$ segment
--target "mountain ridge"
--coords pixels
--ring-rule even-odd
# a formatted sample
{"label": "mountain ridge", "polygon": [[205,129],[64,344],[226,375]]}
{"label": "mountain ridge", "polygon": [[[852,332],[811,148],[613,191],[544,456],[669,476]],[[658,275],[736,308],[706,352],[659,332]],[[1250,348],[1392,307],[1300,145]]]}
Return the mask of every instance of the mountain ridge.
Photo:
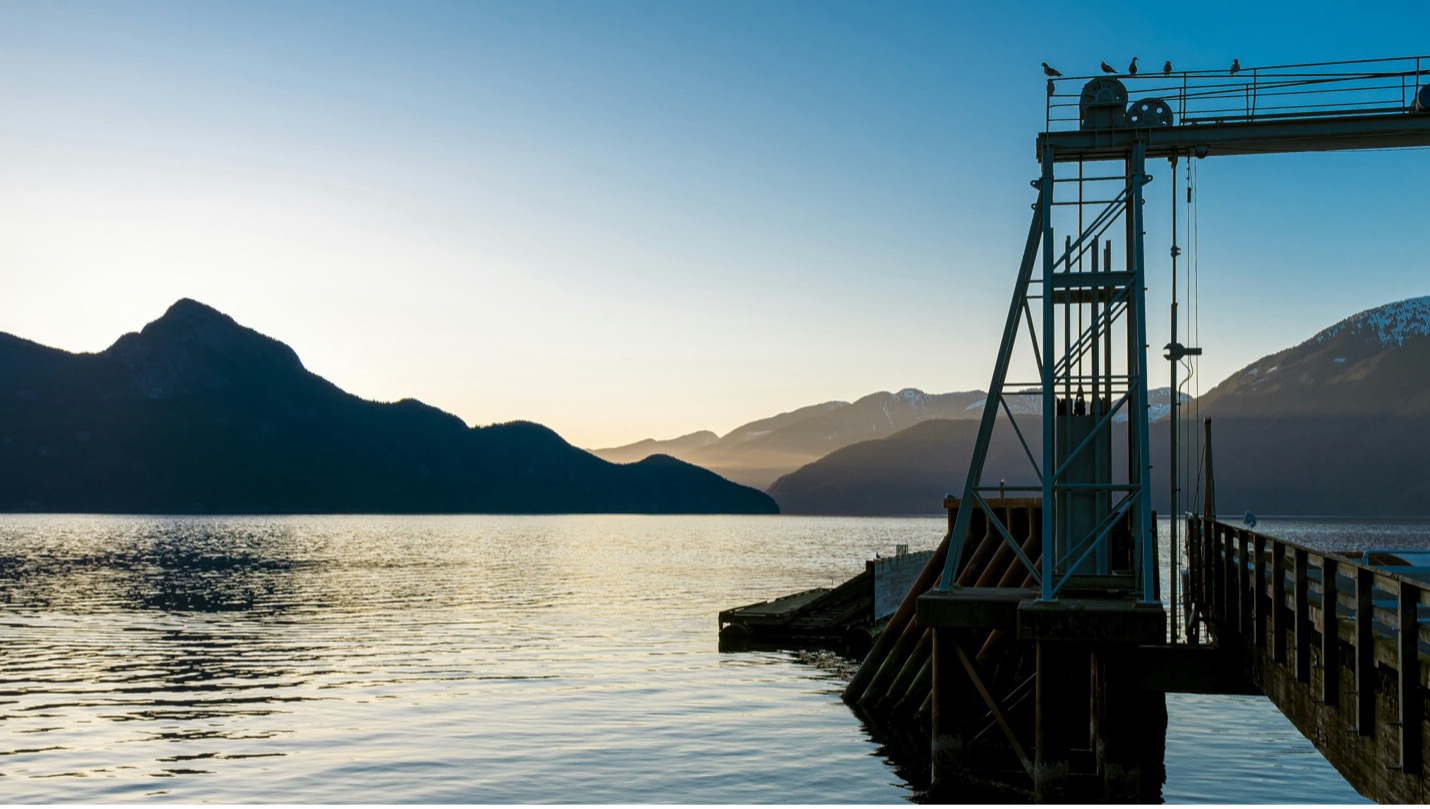
{"label": "mountain ridge", "polygon": [[[1229,377],[1200,399],[1200,413],[1212,421],[1218,508],[1226,513],[1368,516],[1425,516],[1430,513],[1430,296],[1391,303],[1349,316],[1296,345],[1259,359]],[[961,491],[977,428],[956,422],[932,420],[888,437],[851,445],[779,478],[768,489],[787,513],[872,515],[939,512],[943,494]],[[1152,422],[1153,507],[1167,513],[1167,419]],[[1019,461],[1021,447],[1009,441],[1006,429],[995,435],[984,480],[996,480]],[[1041,430],[1023,428],[1035,454],[1040,452]]]}
{"label": "mountain ridge", "polygon": [[303,367],[296,350],[196,301],[183,298],[142,329],[123,335],[101,352],[75,354],[0,333],[0,445],[0,510],[162,513],[314,513],[555,512],[777,513],[769,497],[685,463],[617,465],[576,449],[549,428],[527,421],[471,428],[454,415],[410,398],[387,404],[356,397]]}

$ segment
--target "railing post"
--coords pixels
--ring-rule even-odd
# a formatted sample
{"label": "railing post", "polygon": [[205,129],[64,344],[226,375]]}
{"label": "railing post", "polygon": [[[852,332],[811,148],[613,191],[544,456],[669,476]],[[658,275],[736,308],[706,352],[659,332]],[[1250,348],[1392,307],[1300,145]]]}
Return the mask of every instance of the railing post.
{"label": "railing post", "polygon": [[1309,585],[1309,564],[1308,553],[1304,548],[1295,547],[1293,552],[1294,556],[1294,582],[1295,586],[1294,601],[1294,627],[1296,654],[1295,667],[1297,683],[1308,684],[1310,680],[1311,670],[1310,652]]}
{"label": "railing post", "polygon": [[1249,611],[1248,582],[1247,566],[1249,553],[1249,537],[1246,531],[1240,531],[1238,535],[1238,551],[1236,572],[1237,610],[1237,627],[1238,635],[1243,638],[1248,634],[1250,621]]}
{"label": "railing post", "polygon": [[1321,558],[1322,584],[1322,608],[1320,630],[1322,643],[1321,648],[1323,678],[1322,699],[1326,706],[1338,706],[1340,690],[1340,663],[1338,629],[1338,563],[1333,557],[1326,555]]}
{"label": "railing post", "polygon": [[1195,627],[1197,612],[1202,599],[1198,587],[1198,579],[1197,570],[1199,549],[1203,543],[1206,524],[1202,518],[1195,515],[1189,515],[1187,540],[1188,570],[1188,584],[1184,597],[1187,601],[1187,609],[1183,612],[1188,641],[1195,642],[1196,636]]}
{"label": "railing post", "polygon": [[1235,556],[1236,540],[1242,535],[1244,528],[1225,535],[1222,545],[1222,562],[1220,586],[1220,600],[1223,619],[1221,625],[1223,636],[1235,634],[1240,618],[1234,612],[1238,606],[1234,590],[1235,576]]}
{"label": "railing post", "polygon": [[1259,651],[1264,652],[1266,648],[1267,636],[1267,613],[1265,600],[1266,584],[1266,538],[1259,534],[1254,534],[1255,555],[1254,560],[1253,586],[1254,592],[1252,603],[1254,622],[1254,639]]}
{"label": "railing post", "polygon": [[1420,588],[1408,581],[1399,581],[1398,594],[1398,692],[1400,735],[1400,770],[1407,775],[1419,775],[1422,770],[1422,741],[1423,701],[1419,685],[1419,635],[1418,610],[1420,599]]}
{"label": "railing post", "polygon": [[1219,637],[1224,634],[1227,621],[1225,591],[1225,572],[1227,568],[1226,549],[1229,544],[1228,539],[1231,533],[1230,529],[1219,531],[1215,543],[1212,549],[1212,568],[1211,572],[1213,595],[1213,600],[1217,615],[1217,624]]}
{"label": "railing post", "polygon": [[1273,661],[1278,664],[1285,664],[1287,656],[1287,622],[1285,612],[1285,577],[1281,569],[1281,561],[1284,556],[1284,547],[1282,541],[1271,539],[1271,550],[1272,602],[1270,611],[1273,633]]}
{"label": "railing post", "polygon": [[1363,567],[1357,567],[1356,573],[1355,676],[1357,700],[1357,727],[1359,735],[1373,738],[1375,729],[1375,700],[1376,680],[1374,654],[1372,593],[1373,589],[1373,571]]}
{"label": "railing post", "polygon": [[1223,528],[1220,523],[1215,523],[1207,528],[1207,540],[1201,548],[1201,614],[1207,622],[1207,635],[1211,636],[1211,627],[1216,619],[1217,607],[1217,597],[1216,576],[1211,575],[1211,566],[1217,555],[1217,538]]}

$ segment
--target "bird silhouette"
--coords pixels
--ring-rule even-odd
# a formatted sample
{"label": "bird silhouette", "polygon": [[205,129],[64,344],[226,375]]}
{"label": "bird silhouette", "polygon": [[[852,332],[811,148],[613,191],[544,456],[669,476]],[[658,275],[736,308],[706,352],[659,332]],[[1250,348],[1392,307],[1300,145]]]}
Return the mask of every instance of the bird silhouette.
{"label": "bird silhouette", "polygon": [[1138,70],[1137,64],[1138,58],[1134,56],[1128,68],[1128,74],[1134,76],[1137,74]]}
{"label": "bird silhouette", "polygon": [[1101,70],[1106,73],[1115,74],[1119,71],[1112,67],[1104,60],[1101,64]]}
{"label": "bird silhouette", "polygon": [[1170,75],[1173,70],[1172,61],[1168,60],[1164,63],[1163,70],[1164,75]]}
{"label": "bird silhouette", "polygon": [[1234,75],[1241,70],[1239,59],[1234,59],[1229,71],[1230,75]]}
{"label": "bird silhouette", "polygon": [[1042,62],[1043,73],[1050,77],[1060,77],[1064,74],[1052,67],[1046,62]]}
{"label": "bird silhouette", "polygon": [[1046,90],[1049,97],[1053,96],[1055,93],[1055,85],[1053,79],[1049,78],[1047,82]]}

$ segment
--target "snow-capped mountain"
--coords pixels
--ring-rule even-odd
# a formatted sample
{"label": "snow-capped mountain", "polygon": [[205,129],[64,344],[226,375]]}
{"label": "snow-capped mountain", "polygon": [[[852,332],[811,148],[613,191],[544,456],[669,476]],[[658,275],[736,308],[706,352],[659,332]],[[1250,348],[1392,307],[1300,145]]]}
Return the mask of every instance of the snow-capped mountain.
{"label": "snow-capped mountain", "polygon": [[1430,296],[1405,300],[1357,313],[1325,329],[1300,344],[1258,360],[1229,377],[1202,398],[1202,412],[1214,415],[1324,415],[1328,416],[1414,414],[1430,414]]}
{"label": "snow-capped mountain", "polygon": [[[1010,412],[1016,415],[1042,415],[1042,397],[1040,393],[1020,391],[1011,393],[1005,393],[1004,398]],[[1169,418],[1171,410],[1171,388],[1166,386],[1148,390],[1148,404],[1149,420],[1154,422]],[[971,413],[980,414],[986,403],[986,397],[969,405],[966,410]],[[1112,417],[1115,423],[1126,423],[1128,416],[1125,407]],[[1191,397],[1184,393],[1180,395],[1180,404],[1185,405],[1191,401]]]}
{"label": "snow-capped mountain", "polygon": [[[1430,301],[1429,297],[1398,302],[1352,315],[1295,346],[1258,360],[1230,377],[1200,399],[1200,415],[1212,418],[1217,504],[1223,514],[1250,511],[1263,515],[1430,516]],[[879,441],[847,447],[780,479],[768,489],[787,513],[895,514],[939,511],[942,494],[960,488],[977,430],[970,422],[930,421]],[[1150,396],[1153,421],[1151,440],[1154,509],[1167,510],[1168,426],[1170,391],[1162,387]],[[984,474],[995,478],[1022,463],[1020,445],[994,442]],[[1038,431],[1024,431],[1037,452]]]}

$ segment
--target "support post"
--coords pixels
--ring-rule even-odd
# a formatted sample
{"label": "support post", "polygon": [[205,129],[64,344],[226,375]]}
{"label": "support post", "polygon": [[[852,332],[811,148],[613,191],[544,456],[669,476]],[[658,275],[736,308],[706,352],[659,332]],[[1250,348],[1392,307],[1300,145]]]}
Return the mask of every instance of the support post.
{"label": "support post", "polygon": [[1356,571],[1355,660],[1355,677],[1357,700],[1357,729],[1360,736],[1373,738],[1375,731],[1375,702],[1376,680],[1374,653],[1372,592],[1373,594],[1373,571],[1359,566]]}
{"label": "support post", "polygon": [[1221,597],[1223,621],[1220,626],[1223,635],[1230,635],[1235,633],[1239,618],[1235,611],[1237,607],[1237,597],[1235,591],[1235,568],[1236,560],[1234,554],[1237,542],[1245,531],[1239,530],[1225,536],[1222,545],[1222,568]]}
{"label": "support post", "polygon": [[1308,553],[1304,548],[1296,547],[1294,551],[1294,582],[1295,586],[1294,603],[1294,628],[1296,653],[1295,668],[1297,683],[1308,684],[1311,678],[1310,639]]}
{"label": "support post", "polygon": [[1254,621],[1254,640],[1259,651],[1265,651],[1267,640],[1267,612],[1265,600],[1266,584],[1266,543],[1263,535],[1258,534],[1254,535],[1255,556],[1254,561],[1253,587],[1254,591],[1252,604]]}
{"label": "support post", "polygon": [[1322,608],[1320,630],[1321,636],[1322,700],[1328,706],[1338,706],[1340,691],[1340,650],[1338,632],[1338,564],[1334,557],[1325,554],[1321,559],[1322,582]]}
{"label": "support post", "polygon": [[1060,561],[1055,515],[1058,510],[1056,487],[1058,481],[1055,440],[1056,392],[1054,388],[1054,371],[1057,354],[1054,313],[1055,307],[1051,286],[1055,262],[1053,254],[1054,244],[1051,210],[1054,185],[1054,156],[1050,147],[1045,147],[1043,157],[1043,190],[1040,195],[1042,230],[1042,314],[1043,338],[1040,375],[1043,413],[1042,422],[1042,499],[1043,573],[1041,585],[1041,600],[1048,601],[1054,597],[1053,587],[1059,573]]}
{"label": "support post", "polygon": [[1420,588],[1410,582],[1400,581],[1397,594],[1398,632],[1398,693],[1400,736],[1400,750],[1399,765],[1403,774],[1418,776],[1422,770],[1422,744],[1423,698],[1420,691],[1418,610],[1420,599]]}
{"label": "support post", "polygon": [[1278,664],[1285,664],[1287,656],[1287,625],[1285,605],[1285,577],[1281,567],[1281,561],[1284,556],[1283,542],[1273,539],[1271,543],[1271,561],[1270,568],[1272,579],[1272,601],[1270,613],[1273,632],[1273,661]]}
{"label": "support post", "polygon": [[1145,604],[1160,603],[1156,582],[1157,576],[1155,527],[1152,520],[1150,487],[1151,469],[1147,414],[1147,394],[1146,324],[1141,292],[1145,289],[1143,186],[1148,179],[1145,171],[1146,133],[1142,132],[1132,148],[1129,170],[1130,187],[1128,215],[1129,241],[1134,254],[1129,258],[1134,274],[1134,294],[1128,297],[1128,311],[1134,331],[1129,348],[1129,374],[1132,378],[1131,392],[1133,408],[1129,415],[1130,439],[1135,442],[1134,476],[1129,482],[1139,487],[1133,523],[1138,551],[1136,555],[1141,574],[1141,602]]}
{"label": "support post", "polygon": [[1219,632],[1222,617],[1220,613],[1221,602],[1218,591],[1221,581],[1219,570],[1220,545],[1226,529],[1219,524],[1213,524],[1205,551],[1206,555],[1204,562],[1207,618],[1209,623],[1217,626]]}
{"label": "support post", "polygon": [[1249,538],[1247,532],[1243,531],[1238,533],[1238,552],[1236,572],[1236,605],[1237,617],[1236,626],[1238,635],[1243,638],[1248,634],[1250,619],[1249,613],[1248,576],[1247,567],[1249,560]]}

